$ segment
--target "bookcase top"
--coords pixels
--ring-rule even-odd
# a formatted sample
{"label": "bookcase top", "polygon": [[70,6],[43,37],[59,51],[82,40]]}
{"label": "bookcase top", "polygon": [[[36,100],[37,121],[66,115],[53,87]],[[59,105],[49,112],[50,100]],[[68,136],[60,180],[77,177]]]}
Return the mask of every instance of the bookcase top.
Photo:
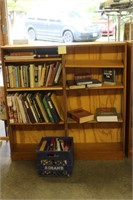
{"label": "bookcase top", "polygon": [[38,45],[33,44],[32,46],[32,44],[16,45],[5,45],[0,47],[3,49],[17,49],[21,48],[23,49],[28,48],[26,49],[30,48],[28,49],[35,48],[51,48],[56,47],[54,48],[61,46],[71,47],[74,46],[72,47],[76,46],[74,47],[79,46],[111,46],[118,45],[122,46],[120,45],[125,45],[126,43],[125,41],[121,42],[122,41],[118,42],[84,42],[68,43],[58,43],[50,44],[52,43],[48,44],[47,43],[45,44],[38,44],[40,45],[36,44]]}

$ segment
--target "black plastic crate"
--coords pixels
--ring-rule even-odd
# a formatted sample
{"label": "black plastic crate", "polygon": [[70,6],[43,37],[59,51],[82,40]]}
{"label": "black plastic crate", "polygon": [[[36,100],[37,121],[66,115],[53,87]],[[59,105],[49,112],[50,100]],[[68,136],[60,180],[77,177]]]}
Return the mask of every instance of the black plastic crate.
{"label": "black plastic crate", "polygon": [[[67,177],[71,176],[72,171],[73,167],[74,159],[74,149],[73,138],[71,137],[43,137],[40,142],[38,146],[36,151],[37,165],[37,170],[39,175],[42,176],[69,176]],[[43,148],[43,144],[44,142],[44,146]],[[58,145],[57,144],[58,141]],[[64,147],[63,145],[64,143]]]}

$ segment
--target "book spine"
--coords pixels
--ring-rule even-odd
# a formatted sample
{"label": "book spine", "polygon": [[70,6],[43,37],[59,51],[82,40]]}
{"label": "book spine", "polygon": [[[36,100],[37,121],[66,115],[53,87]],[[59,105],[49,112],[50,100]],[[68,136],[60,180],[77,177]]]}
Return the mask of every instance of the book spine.
{"label": "book spine", "polygon": [[[41,85],[41,81],[42,69],[42,65],[40,63],[38,66],[38,84],[39,88]],[[42,85],[43,85],[43,84],[42,83]]]}
{"label": "book spine", "polygon": [[41,112],[45,121],[45,122],[49,122],[49,120],[45,109],[44,105],[42,101],[42,96],[39,92],[35,94],[35,97],[39,107],[40,107]]}
{"label": "book spine", "polygon": [[36,64],[34,67],[34,82],[36,88],[38,85],[38,66]]}
{"label": "book spine", "polygon": [[48,141],[44,140],[41,145],[39,149],[39,151],[44,151],[46,146],[47,142]]}
{"label": "book spine", "polygon": [[57,84],[59,80],[61,74],[62,68],[62,64],[61,62],[58,66],[57,72],[54,79],[54,84]]}
{"label": "book spine", "polygon": [[51,100],[52,101],[55,108],[60,118],[60,120],[62,120],[63,122],[64,118],[64,114],[60,103],[57,97],[53,92],[50,96]]}
{"label": "book spine", "polygon": [[26,92],[24,95],[23,93],[23,99],[25,106],[26,107],[29,118],[29,120],[31,123],[35,123],[36,121],[32,112],[29,104],[26,98],[26,94],[27,96]]}
{"label": "book spine", "polygon": [[88,78],[86,79],[91,79],[91,74],[83,74],[79,75],[75,75],[74,78],[76,80],[80,80],[84,79]]}
{"label": "book spine", "polygon": [[57,63],[52,64],[52,72],[51,77],[49,83],[50,87],[52,85],[54,85],[54,83],[55,75],[56,75],[59,63],[60,62],[55,62]]}
{"label": "book spine", "polygon": [[39,122],[38,110],[37,112],[36,107],[33,100],[34,96],[33,94],[29,93],[29,97],[31,105],[31,107],[33,111],[34,117],[35,115],[36,122]]}
{"label": "book spine", "polygon": [[52,115],[54,119],[54,122],[59,122],[60,120],[60,118],[53,103],[49,95],[51,94],[49,92],[46,96],[47,101]]}
{"label": "book spine", "polygon": [[9,71],[8,66],[5,66],[6,76],[6,85],[8,89],[10,86],[9,75]]}
{"label": "book spine", "polygon": [[22,116],[23,123],[27,123],[27,120],[26,115],[22,101],[22,96],[21,98],[22,94],[20,94],[17,96],[19,108]]}
{"label": "book spine", "polygon": [[53,64],[50,64],[48,73],[45,85],[48,86],[52,85],[50,83],[50,82],[52,74],[53,68]]}
{"label": "book spine", "polygon": [[37,121],[37,119],[33,108],[30,96],[29,92],[26,96],[26,98],[29,104],[30,109],[32,113],[33,117],[36,123]]}
{"label": "book spine", "polygon": [[14,74],[13,70],[13,66],[9,65],[11,66],[8,66],[9,78],[9,82],[10,88],[14,88],[14,76],[13,72]]}
{"label": "book spine", "polygon": [[17,123],[18,121],[17,109],[16,104],[15,98],[15,94],[11,94],[12,103],[12,107],[13,113],[14,123]]}
{"label": "book spine", "polygon": [[35,85],[34,84],[34,76],[35,78],[34,69],[34,64],[30,64],[30,86],[32,89]]}
{"label": "book spine", "polygon": [[17,113],[18,123],[23,123],[21,109],[20,111],[18,99],[17,96],[18,98],[18,93],[15,93],[14,98],[15,96],[15,101]]}
{"label": "book spine", "polygon": [[12,101],[11,94],[8,94],[7,97],[7,103],[8,109],[9,121],[10,123],[14,123],[14,118],[13,109],[13,105]]}
{"label": "book spine", "polygon": [[51,113],[48,102],[47,101],[46,96],[44,96],[43,99],[43,103],[45,108],[50,121],[50,122],[54,122],[54,119]]}

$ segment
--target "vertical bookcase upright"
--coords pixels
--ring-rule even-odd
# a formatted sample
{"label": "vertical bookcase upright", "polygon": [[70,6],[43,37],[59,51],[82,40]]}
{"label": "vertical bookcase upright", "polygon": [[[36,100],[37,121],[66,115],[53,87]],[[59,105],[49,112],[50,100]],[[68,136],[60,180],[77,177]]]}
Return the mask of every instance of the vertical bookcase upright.
{"label": "vertical bookcase upright", "polygon": [[133,107],[133,98],[132,94],[133,90],[132,88],[133,84],[133,42],[129,41],[127,43],[127,115],[126,120],[127,118],[126,129],[127,136],[126,139],[126,155],[131,158],[132,158],[132,139],[133,121],[132,117]]}

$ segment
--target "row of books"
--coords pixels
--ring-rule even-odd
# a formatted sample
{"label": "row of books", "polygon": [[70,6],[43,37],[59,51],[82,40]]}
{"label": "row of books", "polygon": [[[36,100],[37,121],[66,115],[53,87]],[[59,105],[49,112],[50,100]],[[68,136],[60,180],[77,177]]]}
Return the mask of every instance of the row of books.
{"label": "row of books", "polygon": [[69,151],[71,147],[71,141],[69,140],[65,140],[62,138],[55,137],[51,137],[51,140],[50,141],[44,140],[43,140],[41,145],[39,149],[39,151]]}
{"label": "row of books", "polygon": [[113,122],[118,121],[118,115],[117,111],[115,107],[98,107],[100,108],[96,108],[96,113],[94,114],[82,108],[80,108],[68,111],[68,116],[74,120],[81,124],[82,123],[84,123],[90,121],[97,120],[99,122]]}
{"label": "row of books", "polygon": [[59,122],[62,120],[63,122],[63,111],[59,101],[58,96],[56,96],[56,94],[50,92],[46,94],[45,95],[39,92],[34,93],[29,93],[25,92],[23,93],[19,93],[15,92],[17,93],[12,93],[7,95],[7,104],[8,108],[9,118],[10,123],[32,123],[51,122]]}
{"label": "row of books", "polygon": [[59,55],[58,52],[57,48],[56,48],[52,50],[50,49],[46,49],[45,51],[41,49],[34,50],[30,51],[15,51],[11,52],[8,54],[4,56],[4,59],[9,61],[12,60],[24,60],[38,58],[49,58],[47,57],[53,58],[60,57],[60,53]]}
{"label": "row of books", "polygon": [[7,87],[10,88],[29,87],[34,88],[32,87],[50,86],[58,84],[61,74],[62,69],[62,65],[61,62],[57,62],[59,61],[48,64],[49,63],[37,64],[22,65],[20,66],[14,65],[10,65],[6,66],[6,75],[7,73],[6,79]]}

